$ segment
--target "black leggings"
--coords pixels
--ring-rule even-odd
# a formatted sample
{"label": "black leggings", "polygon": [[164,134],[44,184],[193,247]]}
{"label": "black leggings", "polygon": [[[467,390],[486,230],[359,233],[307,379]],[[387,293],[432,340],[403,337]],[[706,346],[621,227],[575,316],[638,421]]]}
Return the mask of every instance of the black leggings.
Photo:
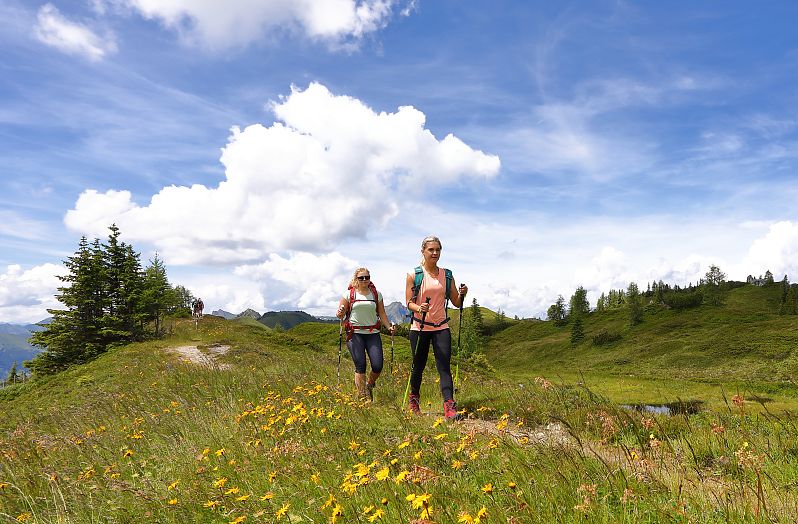
{"label": "black leggings", "polygon": [[379,373],[383,370],[383,353],[381,337],[379,333],[362,334],[354,333],[351,339],[346,343],[355,366],[356,373],[366,373],[366,352],[370,360],[372,372]]}
{"label": "black leggings", "polygon": [[410,381],[411,393],[418,395],[422,379],[422,375],[427,362],[430,344],[432,344],[437,369],[440,379],[440,388],[444,401],[453,399],[453,383],[450,366],[451,356],[451,334],[449,328],[441,330],[431,331],[410,330],[410,344],[414,353],[413,368]]}

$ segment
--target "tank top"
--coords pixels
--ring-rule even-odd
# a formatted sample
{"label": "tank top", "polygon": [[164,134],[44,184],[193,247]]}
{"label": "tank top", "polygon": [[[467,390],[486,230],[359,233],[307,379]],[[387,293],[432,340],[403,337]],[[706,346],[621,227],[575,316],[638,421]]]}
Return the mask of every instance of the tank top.
{"label": "tank top", "polygon": [[[423,277],[421,287],[415,303],[420,304],[425,301],[426,297],[430,297],[430,308],[425,319],[425,323],[427,322],[436,324],[446,319],[445,302],[445,292],[446,284],[445,269],[439,266],[437,276],[432,276],[422,265]],[[437,327],[433,327],[425,324],[423,331],[435,331],[449,328],[448,321]],[[419,322],[414,321],[410,330],[420,330]],[[420,314],[414,313],[415,317],[420,317]],[[414,274],[414,271],[409,274]]]}

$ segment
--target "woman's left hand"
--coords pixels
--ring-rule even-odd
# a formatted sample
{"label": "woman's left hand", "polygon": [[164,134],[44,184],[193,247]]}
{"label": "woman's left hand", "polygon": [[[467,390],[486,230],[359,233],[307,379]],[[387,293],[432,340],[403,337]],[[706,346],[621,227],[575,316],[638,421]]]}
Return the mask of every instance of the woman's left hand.
{"label": "woman's left hand", "polygon": [[467,292],[468,292],[468,288],[465,284],[461,284],[458,291],[460,296],[462,297],[466,296]]}
{"label": "woman's left hand", "polygon": [[396,330],[396,326],[395,324],[391,324],[388,328],[388,331],[390,335],[394,335]]}

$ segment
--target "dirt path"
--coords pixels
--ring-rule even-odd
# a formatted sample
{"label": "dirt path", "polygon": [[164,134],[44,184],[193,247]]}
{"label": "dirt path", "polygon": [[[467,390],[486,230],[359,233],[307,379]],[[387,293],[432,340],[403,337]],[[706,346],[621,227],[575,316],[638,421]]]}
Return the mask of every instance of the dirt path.
{"label": "dirt path", "polygon": [[225,345],[212,345],[207,347],[206,352],[201,351],[197,346],[181,346],[168,348],[169,352],[176,353],[183,362],[194,364],[220,370],[228,370],[232,367],[226,363],[221,363],[217,361],[217,356],[226,354],[230,347]]}

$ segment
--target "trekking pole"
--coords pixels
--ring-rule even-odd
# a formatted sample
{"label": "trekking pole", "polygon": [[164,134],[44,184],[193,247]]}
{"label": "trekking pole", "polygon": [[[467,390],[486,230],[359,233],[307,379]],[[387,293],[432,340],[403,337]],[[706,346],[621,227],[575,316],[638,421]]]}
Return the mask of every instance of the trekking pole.
{"label": "trekking pole", "polygon": [[[458,328],[457,351],[457,355],[456,370],[454,380],[454,389],[457,393],[457,387],[459,376],[459,369],[461,353],[461,336],[463,321],[463,301],[464,297],[461,293],[460,298],[461,303],[459,309],[459,324]],[[461,284],[461,288],[465,284]]]}
{"label": "trekking pole", "polygon": [[337,377],[337,385],[340,385],[340,372],[341,362],[342,344],[343,322],[343,318],[339,322],[339,339],[338,354]]}
{"label": "trekking pole", "polygon": [[[408,380],[404,396],[402,407],[404,409],[407,403],[412,375],[414,371],[415,352],[412,342],[411,345],[411,354],[412,358],[411,365],[411,371]],[[423,312],[421,317],[419,335],[423,329],[426,316],[427,312]],[[430,302],[430,297],[426,297],[425,301],[428,305]],[[412,327],[412,315],[411,317],[411,329]]]}
{"label": "trekking pole", "polygon": [[390,368],[390,372],[392,376],[394,373],[393,365],[394,357],[394,335],[392,331],[391,334],[391,351]]}

